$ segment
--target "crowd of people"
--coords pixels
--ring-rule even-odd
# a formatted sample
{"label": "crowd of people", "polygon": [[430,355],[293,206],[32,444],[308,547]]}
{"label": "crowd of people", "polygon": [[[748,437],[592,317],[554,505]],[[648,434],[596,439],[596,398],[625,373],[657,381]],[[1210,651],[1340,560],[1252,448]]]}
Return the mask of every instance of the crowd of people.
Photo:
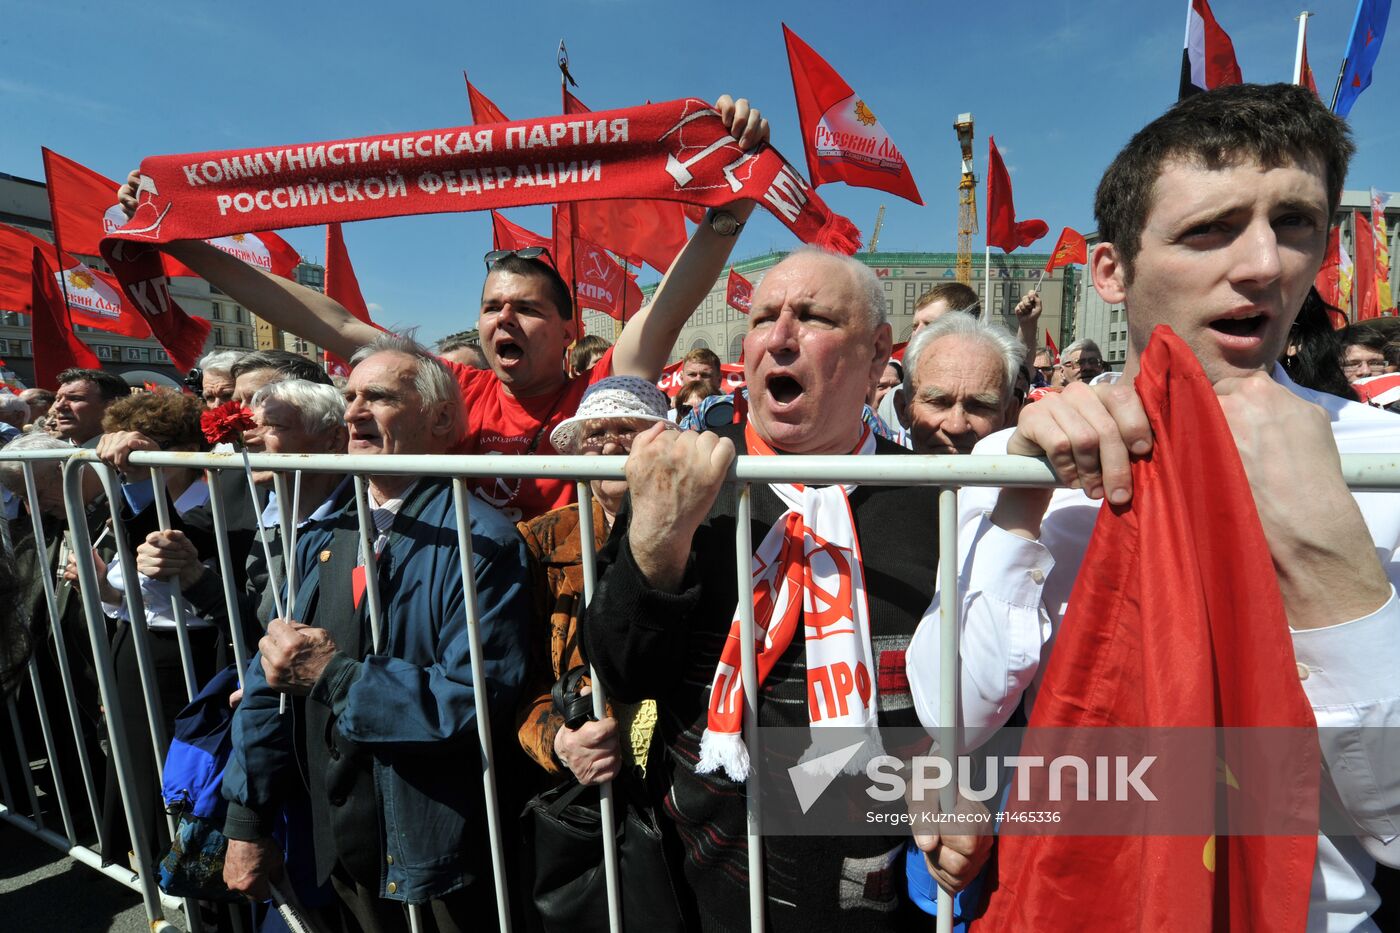
{"label": "crowd of people", "polygon": [[[665,858],[683,927],[724,931],[748,926],[743,694],[736,606],[750,598],[734,578],[740,498],[729,478],[734,456],[1004,454],[1049,458],[1065,489],[968,489],[962,499],[963,727],[984,736],[1033,706],[1099,505],[1132,502],[1130,462],[1150,455],[1153,440],[1132,380],[1155,325],[1169,324],[1202,364],[1234,433],[1282,588],[1299,674],[1320,723],[1344,729],[1400,725],[1400,607],[1394,589],[1400,513],[1391,497],[1350,493],[1336,453],[1400,451],[1400,419],[1359,401],[1348,383],[1398,370],[1400,342],[1357,326],[1336,333],[1312,288],[1353,148],[1345,127],[1303,87],[1242,85],[1189,97],[1138,133],[1108,168],[1094,204],[1102,239],[1089,258],[1094,287],[1129,313],[1129,352],[1118,372],[1090,339],[1054,351],[1038,344],[1040,296],[1025,295],[1007,327],[985,316],[974,289],[947,282],[921,296],[910,342],[896,355],[880,282],[861,261],[808,247],[791,252],[757,284],[744,343],[742,389],[724,392],[721,361],[707,349],[687,353],[673,400],[655,384],[678,333],[724,268],[752,202],[712,211],[615,344],[580,334],[568,287],[544,253],[489,252],[476,342],[428,347],[362,323],[325,295],[259,271],[200,241],[171,243],[169,253],[257,315],[352,362],[340,384],[298,355],[273,351],[206,356],[187,391],[135,390],[105,370],[66,370],[56,388],[0,398],[6,452],[87,447],[122,474],[119,502],[88,481],[84,501],[127,741],[132,742],[137,808],[155,857],[168,845],[134,631],[149,643],[167,733],[187,699],[246,646],[253,656],[229,705],[231,744],[221,780],[224,882],[234,894],[262,901],[287,878],[321,930],[386,930],[429,929],[491,928],[497,913],[476,715],[478,690],[487,698],[514,914],[531,924],[537,883],[520,864],[514,818],[529,797],[564,783],[634,778],[662,816]],[[750,503],[760,726],[938,726],[938,512],[934,487],[755,484]],[[19,462],[0,461],[16,520],[36,502],[48,552],[37,553],[27,516],[9,524],[19,611],[6,636],[40,661],[50,711],[65,709],[60,672],[74,684],[79,736],[59,754],[67,794],[82,800],[82,759],[110,764],[94,778],[107,803],[90,827],[105,857],[130,849],[72,551],[57,463],[35,465],[31,500]],[[917,871],[958,892],[996,863],[994,835],[889,833],[764,839],[769,929],[927,930],[931,921],[905,879]],[[274,454],[626,455],[626,479],[592,481],[590,540],[571,481],[506,477],[472,479],[470,582],[465,580],[452,481],[386,470],[366,476],[373,556],[367,562],[351,478],[303,470],[285,503],[270,472],[163,467],[159,484],[130,458],[139,451],[211,451],[217,443]],[[1377,930],[1376,864],[1400,865],[1395,755],[1359,745],[1323,748],[1333,806],[1358,827],[1349,837],[1320,835],[1307,930]],[[814,639],[803,622],[802,567],[811,540],[841,557],[852,585],[825,597],[848,625]],[[767,141],[767,122],[744,100],[715,104],[744,148]],[[205,432],[204,414],[247,410],[237,437]],[[590,664],[609,698],[606,716],[589,716]],[[480,608],[476,660],[468,630],[467,581]],[[597,588],[584,606],[585,553],[597,554]],[[130,569],[113,547],[113,523],[132,545]],[[43,574],[60,583],[53,616],[45,604]],[[240,930],[249,919],[231,910],[215,922]],[[229,534],[219,541],[211,517],[221,506]],[[24,786],[4,744],[9,787]],[[135,209],[135,173],[119,199]]]}

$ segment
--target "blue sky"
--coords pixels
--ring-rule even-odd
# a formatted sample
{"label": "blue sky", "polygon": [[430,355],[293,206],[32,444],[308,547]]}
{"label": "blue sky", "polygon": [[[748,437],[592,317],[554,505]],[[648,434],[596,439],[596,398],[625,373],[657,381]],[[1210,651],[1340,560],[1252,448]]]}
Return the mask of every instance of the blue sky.
{"label": "blue sky", "polygon": [[[950,251],[955,247],[959,153],[951,125],[959,111],[975,115],[977,172],[983,174],[987,135],[994,134],[1012,173],[1019,216],[1045,218],[1054,233],[1063,225],[1092,229],[1091,198],[1099,173],[1130,134],[1176,99],[1186,3],[1025,0],[974,6],[941,2],[671,2],[667,0],[538,0],[532,3],[286,3],[147,0],[121,5],[63,0],[7,0],[0,50],[0,171],[40,179],[42,144],[115,178],[149,155],[280,144],[454,126],[469,122],[462,70],[513,119],[560,112],[555,50],[561,36],[567,40],[579,98],[596,110],[687,96],[746,95],[771,118],[776,147],[803,165],[780,21],[786,23],[829,61],[870,105],[909,161],[926,207],[866,189],[827,184],[821,196],[869,235],[878,207],[887,204],[881,249]],[[487,214],[455,214],[348,224],[344,235],[366,296],[382,324],[418,325],[427,339],[473,325],[491,235]],[[1373,82],[1350,115],[1359,149],[1347,187],[1400,190],[1400,24],[1393,24]],[[1215,0],[1212,10],[1234,41],[1245,80],[1276,81],[1291,77],[1299,7],[1263,0]],[[1352,0],[1313,0],[1309,58],[1329,97],[1356,6]],[[795,245],[787,229],[760,210],[741,238],[735,258]],[[325,252],[322,227],[284,234],[310,259]],[[539,208],[510,212],[525,227],[547,229],[547,211]]]}

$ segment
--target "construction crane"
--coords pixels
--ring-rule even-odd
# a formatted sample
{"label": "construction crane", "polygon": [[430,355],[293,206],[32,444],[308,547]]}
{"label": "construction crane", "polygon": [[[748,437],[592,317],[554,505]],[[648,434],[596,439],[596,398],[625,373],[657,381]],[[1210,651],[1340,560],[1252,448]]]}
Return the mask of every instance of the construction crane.
{"label": "construction crane", "polygon": [[955,276],[957,282],[972,284],[972,238],[978,231],[978,213],[976,199],[977,178],[973,172],[972,151],[973,135],[973,115],[969,113],[958,114],[954,127],[961,149],[962,161],[959,188],[959,216]]}
{"label": "construction crane", "polygon": [[883,219],[885,211],[885,206],[881,205],[878,210],[877,217],[869,243],[868,252],[874,254],[877,250],[878,242],[883,223]]}

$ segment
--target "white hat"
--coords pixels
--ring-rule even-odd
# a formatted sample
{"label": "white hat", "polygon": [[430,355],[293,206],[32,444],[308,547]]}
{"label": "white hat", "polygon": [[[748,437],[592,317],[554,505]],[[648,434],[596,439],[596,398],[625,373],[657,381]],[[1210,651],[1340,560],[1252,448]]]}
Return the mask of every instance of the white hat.
{"label": "white hat", "polygon": [[584,422],[602,419],[624,419],[660,422],[676,427],[668,418],[667,396],[654,384],[640,377],[623,375],[605,378],[589,387],[585,392],[575,415],[561,422],[551,433],[550,442],[558,452],[565,453],[571,449]]}

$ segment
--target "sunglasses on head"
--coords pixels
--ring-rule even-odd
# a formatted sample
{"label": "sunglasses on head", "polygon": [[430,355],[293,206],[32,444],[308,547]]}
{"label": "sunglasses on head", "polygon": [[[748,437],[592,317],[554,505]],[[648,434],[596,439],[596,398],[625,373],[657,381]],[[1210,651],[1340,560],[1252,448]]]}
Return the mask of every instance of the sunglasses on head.
{"label": "sunglasses on head", "polygon": [[549,253],[546,247],[527,247],[520,249],[510,249],[494,250],[485,254],[484,261],[488,270],[496,263],[512,256],[528,260],[539,259],[544,256],[548,262]]}

